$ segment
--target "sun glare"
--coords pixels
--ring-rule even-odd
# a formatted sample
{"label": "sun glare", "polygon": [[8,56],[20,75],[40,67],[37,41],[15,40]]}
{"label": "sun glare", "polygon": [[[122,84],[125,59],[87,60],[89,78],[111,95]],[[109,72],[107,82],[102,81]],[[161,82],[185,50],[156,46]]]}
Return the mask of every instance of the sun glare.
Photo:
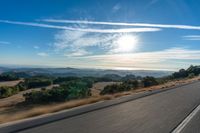
{"label": "sun glare", "polygon": [[118,52],[125,53],[134,51],[136,49],[138,41],[138,37],[133,35],[123,35],[121,36],[117,39],[116,44],[117,45],[116,48],[116,52]]}

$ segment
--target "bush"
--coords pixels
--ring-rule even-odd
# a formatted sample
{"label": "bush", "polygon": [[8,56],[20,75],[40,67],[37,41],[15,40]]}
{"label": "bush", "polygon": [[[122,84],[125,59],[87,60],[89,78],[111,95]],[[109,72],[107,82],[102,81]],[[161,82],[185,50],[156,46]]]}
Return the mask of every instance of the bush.
{"label": "bush", "polygon": [[198,76],[200,73],[200,66],[195,66],[191,65],[188,69],[184,70],[186,69],[181,69],[177,72],[175,72],[169,77],[172,79],[176,79],[187,78],[187,77],[191,78],[195,76]]}
{"label": "bush", "polygon": [[147,87],[155,85],[158,85],[158,81],[153,77],[149,76],[147,76],[143,78],[141,84],[142,82],[143,87]]}
{"label": "bush", "polygon": [[33,91],[29,93],[24,94],[23,96],[25,97],[25,101],[29,103],[38,103],[36,104],[42,103],[57,102],[63,101],[67,99],[68,97],[68,91],[65,89],[59,88],[55,88],[51,90],[34,91]]}
{"label": "bush", "polygon": [[19,91],[23,91],[27,89],[27,88],[26,84],[22,81],[20,82],[15,86],[19,88]]}
{"label": "bush", "polygon": [[18,80],[19,78],[13,75],[9,74],[4,74],[0,75],[0,81],[9,81]]}
{"label": "bush", "polygon": [[25,80],[25,85],[28,89],[33,88],[43,87],[48,86],[52,84],[52,81],[49,79],[44,78],[40,78],[36,77],[38,78],[30,78]]}
{"label": "bush", "polygon": [[0,98],[5,98],[10,96],[19,92],[19,88],[17,87],[9,87],[3,86],[5,87],[0,87]]}
{"label": "bush", "polygon": [[20,82],[16,85],[11,87],[7,86],[4,86],[0,87],[0,98],[5,98],[13,95],[19,93],[17,92],[23,91],[27,89],[24,83],[25,82],[20,81],[22,82]]}
{"label": "bush", "polygon": [[130,74],[127,75],[122,78],[123,81],[130,80],[136,80],[138,78],[134,75]]}
{"label": "bush", "polygon": [[192,73],[196,76],[198,76],[200,73],[200,66],[195,66],[191,65],[187,70],[188,73]]}
{"label": "bush", "polygon": [[132,80],[134,79],[130,80],[126,80],[122,83],[128,85],[129,87],[134,89],[139,87],[139,83],[138,80],[134,80],[136,79]]}
{"label": "bush", "polygon": [[119,84],[114,84],[105,86],[104,89],[99,93],[102,95],[108,94],[112,94],[125,91],[129,91],[129,90],[138,88],[139,86],[139,82],[136,80],[125,80],[123,83]]}
{"label": "bush", "polygon": [[12,87],[0,87],[0,98],[3,98],[11,96],[21,91],[23,91],[31,88],[42,87],[48,86],[52,84],[52,81],[49,79],[47,79],[39,77],[36,78],[36,77],[32,78],[29,78],[24,81],[24,82],[22,81],[20,82],[16,85]]}
{"label": "bush", "polygon": [[175,79],[184,78],[188,76],[188,72],[184,69],[180,69],[179,72],[176,72],[172,74],[172,77]]}
{"label": "bush", "polygon": [[129,85],[125,84],[121,83],[123,84],[116,84],[108,85],[105,87],[104,88],[100,93],[100,95],[111,94],[117,93],[120,92],[127,91],[131,90],[131,87]]}
{"label": "bush", "polygon": [[26,102],[31,103],[38,103],[36,104],[44,103],[57,102],[74,99],[83,98],[91,95],[90,89],[88,88],[88,84],[86,82],[80,81],[69,81],[71,82],[67,82],[60,85],[60,87],[57,87],[50,90],[35,91],[25,94],[24,93],[25,100]]}
{"label": "bush", "polygon": [[66,88],[69,92],[69,94],[68,98],[71,99],[81,98],[91,95],[90,91],[89,87],[90,89],[90,86],[88,82],[80,81],[72,81],[62,84],[61,85],[62,88]]}
{"label": "bush", "polygon": [[188,76],[188,78],[194,78],[195,76],[195,74],[194,73],[190,73]]}
{"label": "bush", "polygon": [[76,80],[81,79],[77,77],[59,77],[53,80],[53,84],[59,84],[65,82]]}

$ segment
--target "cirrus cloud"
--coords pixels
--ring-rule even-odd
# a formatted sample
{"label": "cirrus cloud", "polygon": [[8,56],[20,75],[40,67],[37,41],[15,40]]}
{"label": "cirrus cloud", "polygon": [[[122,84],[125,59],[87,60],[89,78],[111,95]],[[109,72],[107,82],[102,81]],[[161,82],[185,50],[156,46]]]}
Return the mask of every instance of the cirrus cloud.
{"label": "cirrus cloud", "polygon": [[146,23],[132,23],[116,22],[111,22],[99,21],[95,21],[79,20],[67,20],[51,19],[44,19],[40,21],[46,22],[61,23],[80,24],[95,25],[102,25],[119,26],[130,26],[145,27],[149,27],[153,28],[151,27],[158,28],[166,28],[177,29],[194,30],[200,30],[200,26],[188,25],[184,25],[168,24],[162,24]]}
{"label": "cirrus cloud", "polygon": [[186,40],[191,40],[196,41],[200,40],[200,35],[186,35],[188,36],[184,36],[182,37]]}
{"label": "cirrus cloud", "polygon": [[156,28],[123,28],[113,29],[115,28],[109,29],[105,29],[89,28],[82,28],[72,27],[62,26],[46,24],[41,23],[27,22],[12,21],[6,20],[0,20],[0,23],[5,23],[19,25],[23,25],[37,27],[47,28],[56,29],[66,30],[75,31],[87,32],[96,33],[108,33],[106,34],[111,33],[131,33],[148,32],[152,32],[159,31],[162,29]]}
{"label": "cirrus cloud", "polygon": [[111,54],[97,55],[81,57],[82,60],[89,60],[90,62],[94,61],[95,62],[99,62],[96,64],[100,64],[103,66],[101,67],[110,68],[130,68],[137,69],[135,68],[145,69],[149,69],[154,70],[152,69],[159,70],[157,69],[166,70],[176,70],[181,67],[186,67],[191,64],[192,61],[195,66],[194,60],[198,61],[200,58],[200,50],[193,50],[181,48],[171,48],[163,50],[159,51],[143,52],[124,54]]}
{"label": "cirrus cloud", "polygon": [[45,57],[50,56],[48,54],[44,52],[39,52],[41,53],[37,53],[38,56]]}

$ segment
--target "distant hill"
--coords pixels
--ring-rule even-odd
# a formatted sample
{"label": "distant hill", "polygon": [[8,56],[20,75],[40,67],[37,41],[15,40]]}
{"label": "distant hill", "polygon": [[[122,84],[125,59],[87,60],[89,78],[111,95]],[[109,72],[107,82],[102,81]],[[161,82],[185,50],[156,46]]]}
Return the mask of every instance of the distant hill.
{"label": "distant hill", "polygon": [[0,74],[6,71],[9,71],[9,69],[4,67],[0,67]]}
{"label": "distant hill", "polygon": [[172,71],[163,71],[145,70],[111,70],[93,69],[86,69],[68,68],[8,68],[0,67],[0,73],[6,72],[15,73],[18,75],[20,75],[23,77],[34,76],[38,75],[57,76],[62,76],[60,77],[69,76],[76,76],[81,77],[85,76],[102,77],[106,75],[112,75],[116,77],[117,79],[117,76],[115,75],[122,76],[130,75],[143,76],[149,76],[160,77],[168,75],[172,73]]}

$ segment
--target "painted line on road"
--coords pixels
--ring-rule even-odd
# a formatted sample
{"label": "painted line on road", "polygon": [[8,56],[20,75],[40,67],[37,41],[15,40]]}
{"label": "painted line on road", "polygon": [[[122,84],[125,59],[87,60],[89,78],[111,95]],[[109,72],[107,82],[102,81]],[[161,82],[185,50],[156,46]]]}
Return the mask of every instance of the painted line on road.
{"label": "painted line on road", "polygon": [[187,125],[192,119],[200,110],[200,105],[198,105],[184,120],[171,132],[174,133],[181,133],[181,132]]}

